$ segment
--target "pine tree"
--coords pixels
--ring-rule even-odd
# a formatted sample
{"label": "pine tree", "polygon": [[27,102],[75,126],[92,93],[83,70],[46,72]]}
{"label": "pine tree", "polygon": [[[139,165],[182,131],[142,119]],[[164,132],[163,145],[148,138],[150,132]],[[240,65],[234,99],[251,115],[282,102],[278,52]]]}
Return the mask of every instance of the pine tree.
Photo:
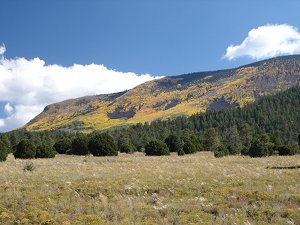
{"label": "pine tree", "polygon": [[173,135],[169,135],[165,140],[165,142],[168,147],[171,153],[172,152],[178,152],[183,148],[183,144],[179,137],[177,135],[171,134]]}
{"label": "pine tree", "polygon": [[96,134],[91,137],[89,142],[88,147],[89,151],[95,156],[114,156],[118,155],[117,147],[114,140],[109,134],[105,133],[100,133],[102,134]]}
{"label": "pine tree", "polygon": [[145,146],[145,150],[146,156],[157,156],[166,155],[170,155],[170,152],[167,145],[164,142],[156,140],[155,141],[151,141]]}
{"label": "pine tree", "polygon": [[220,147],[220,138],[218,133],[215,128],[209,128],[206,133],[205,136],[205,147],[204,145],[205,150],[212,151],[216,150],[219,145]]}
{"label": "pine tree", "polygon": [[78,133],[72,142],[72,144],[71,153],[75,155],[87,155],[89,153],[88,146],[89,140],[87,136],[83,134],[80,134]]}
{"label": "pine tree", "polygon": [[35,158],[36,154],[36,148],[32,142],[28,140],[22,140],[16,147],[16,151],[14,152],[14,156],[15,158],[26,159]]}

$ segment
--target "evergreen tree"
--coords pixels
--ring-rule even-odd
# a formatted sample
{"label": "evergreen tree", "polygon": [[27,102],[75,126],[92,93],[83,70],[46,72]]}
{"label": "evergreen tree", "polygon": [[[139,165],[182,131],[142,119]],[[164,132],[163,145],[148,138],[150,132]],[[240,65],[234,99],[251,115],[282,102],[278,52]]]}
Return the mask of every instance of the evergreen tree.
{"label": "evergreen tree", "polygon": [[95,156],[114,156],[118,155],[117,147],[114,140],[109,134],[105,133],[100,133],[102,134],[94,134],[90,139],[88,146],[89,151]]}
{"label": "evergreen tree", "polygon": [[145,146],[145,150],[146,156],[157,156],[166,155],[170,155],[170,152],[167,145],[164,142],[156,140],[157,141],[151,141]]}
{"label": "evergreen tree", "polygon": [[244,155],[248,155],[248,151],[251,145],[253,138],[253,130],[249,123],[243,123],[240,130],[240,136],[239,134],[242,143],[241,150],[241,154]]}
{"label": "evergreen tree", "polygon": [[56,153],[55,148],[45,144],[41,144],[43,145],[39,145],[36,149],[36,153],[35,158],[54,158]]}
{"label": "evergreen tree", "polygon": [[196,151],[203,151],[204,149],[201,141],[200,140],[199,136],[198,138],[193,132],[190,136],[190,139],[189,139],[193,144],[195,147]]}
{"label": "evergreen tree", "polygon": [[137,147],[134,145],[132,143],[129,137],[124,135],[121,135],[118,140],[117,145],[120,152],[125,153],[133,153],[137,151]]}
{"label": "evergreen tree", "polygon": [[249,151],[248,153],[250,157],[264,157],[269,155],[269,149],[267,144],[261,140],[259,139],[258,139],[254,141],[251,145],[249,149]]}
{"label": "evergreen tree", "polygon": [[36,148],[33,143],[29,140],[22,140],[16,147],[16,151],[14,152],[14,156],[15,158],[26,159],[35,158],[36,152]]}
{"label": "evergreen tree", "polygon": [[239,134],[236,126],[234,126],[227,129],[226,128],[225,142],[228,147],[229,153],[235,155],[233,154],[237,154],[241,153],[242,147],[242,143],[240,139],[240,135]]}
{"label": "evergreen tree", "polygon": [[168,147],[171,153],[172,152],[179,152],[183,147],[182,141],[180,139],[177,135],[171,134],[173,135],[169,135],[165,140],[165,142]]}
{"label": "evergreen tree", "polygon": [[5,134],[0,134],[0,143],[1,141],[4,145],[7,153],[11,153],[12,151],[12,147],[8,134],[4,133]]}
{"label": "evergreen tree", "polygon": [[241,148],[237,145],[231,144],[227,146],[228,153],[231,155],[236,155],[241,153]]}
{"label": "evergreen tree", "polygon": [[77,133],[75,138],[72,142],[72,146],[71,153],[75,155],[87,155],[89,153],[88,146],[89,140],[87,136],[83,134],[81,134]]}
{"label": "evergreen tree", "polygon": [[221,142],[220,144],[220,138],[218,133],[216,129],[214,128],[209,128],[206,133],[205,136],[205,150],[211,151],[215,151],[216,150],[218,146],[220,146]]}
{"label": "evergreen tree", "polygon": [[5,161],[7,158],[8,153],[6,145],[1,141],[0,142],[0,161]]}
{"label": "evergreen tree", "polygon": [[71,152],[72,146],[72,140],[69,138],[65,138],[60,140],[55,143],[54,147],[57,153],[61,154],[65,154],[69,152]]}
{"label": "evergreen tree", "polygon": [[119,152],[126,153],[133,153],[137,151],[137,148],[131,143],[125,143],[121,144],[119,150],[121,151]]}
{"label": "evergreen tree", "polygon": [[229,155],[229,151],[228,148],[223,145],[221,145],[214,151],[214,155],[217,159],[218,158]]}
{"label": "evergreen tree", "polygon": [[[198,152],[201,148],[203,142],[204,150],[216,150],[218,146],[222,145],[227,146],[233,144],[234,148],[229,147],[232,153],[237,153],[234,151],[238,145],[231,143],[230,138],[235,143],[242,142],[242,154],[247,155],[252,142],[265,133],[268,133],[269,140],[261,140],[268,145],[269,154],[273,154],[277,145],[296,145],[297,141],[300,147],[300,136],[299,132],[300,128],[300,87],[298,86],[272,96],[267,96],[254,103],[248,104],[242,108],[234,108],[216,111],[210,110],[205,113],[199,113],[189,117],[182,116],[166,120],[142,124],[141,123],[121,129],[109,130],[110,134],[119,142],[122,136],[129,140],[127,144],[132,144],[142,150],[149,141],[157,139],[163,141],[171,133],[179,137],[189,139],[196,147]],[[71,146],[70,142],[75,137],[74,133],[55,130],[51,131],[33,132],[29,132],[22,129],[4,134],[7,136],[10,144],[5,143],[6,146],[11,146],[14,153],[20,140],[29,139],[35,146],[44,143],[51,146],[55,143],[56,152],[63,153],[70,152]],[[0,135],[0,140],[8,142],[1,138],[3,134]],[[125,150],[129,146],[124,146]],[[199,147],[196,143],[200,143]]]}
{"label": "evergreen tree", "polygon": [[188,140],[186,140],[183,147],[183,150],[185,154],[192,154],[196,152],[197,151],[196,147],[193,143],[192,141]]}
{"label": "evergreen tree", "polygon": [[181,149],[177,152],[178,156],[182,156],[186,154],[185,153],[183,149]]}
{"label": "evergreen tree", "polygon": [[286,145],[282,145],[280,146],[279,146],[275,149],[277,150],[279,155],[283,156],[290,155],[295,155],[297,151],[296,148],[295,148],[291,146]]}

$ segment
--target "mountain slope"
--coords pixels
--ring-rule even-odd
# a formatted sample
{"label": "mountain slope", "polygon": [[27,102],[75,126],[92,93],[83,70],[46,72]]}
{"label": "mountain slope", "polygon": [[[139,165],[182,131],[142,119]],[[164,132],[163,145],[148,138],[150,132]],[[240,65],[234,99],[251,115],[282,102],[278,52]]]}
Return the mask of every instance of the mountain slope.
{"label": "mountain slope", "polygon": [[242,108],[238,107],[224,110],[212,110],[205,113],[195,114],[189,117],[178,117],[171,120],[159,120],[149,123],[143,124],[138,124],[121,129],[115,129],[110,132],[118,143],[131,143],[137,146],[145,146],[150,140],[159,140],[163,141],[171,134],[182,138],[183,140],[188,137],[192,137],[193,141],[198,140],[203,147],[207,147],[207,133],[212,127],[214,130],[214,134],[220,144],[226,146],[233,145],[241,151],[242,145],[244,149],[249,149],[251,142],[258,137],[266,134],[278,143],[298,146],[298,135],[300,135],[300,84],[287,90],[278,92],[275,95],[263,97],[258,101],[248,104]]}
{"label": "mountain slope", "polygon": [[262,96],[275,94],[277,92],[294,86],[300,82],[300,55],[293,56],[284,56],[262,61],[233,69],[208,72],[193,73],[177,76],[168,77],[144,83],[130,90],[118,93],[94,96],[89,96],[65,101],[47,106],[44,111],[25,126],[26,130],[46,130],[51,129],[74,130],[81,130],[87,132],[99,129],[103,129],[166,118],[182,115],[189,115],[199,112],[203,112],[209,109],[221,109],[238,106],[242,107],[248,103],[260,99]]}

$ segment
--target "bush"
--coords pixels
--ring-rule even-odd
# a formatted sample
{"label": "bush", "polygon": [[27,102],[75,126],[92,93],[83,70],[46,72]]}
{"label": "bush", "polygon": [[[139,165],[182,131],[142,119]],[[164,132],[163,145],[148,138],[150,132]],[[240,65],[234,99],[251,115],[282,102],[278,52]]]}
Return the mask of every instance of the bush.
{"label": "bush", "polygon": [[280,146],[276,147],[276,151],[277,150],[279,155],[284,156],[291,155],[295,155],[297,151],[296,148],[295,148],[291,146],[285,145]]}
{"label": "bush", "polygon": [[4,143],[1,141],[0,142],[0,161],[6,161],[8,153],[8,150]]}
{"label": "bush", "polygon": [[190,141],[194,144],[196,151],[196,152],[201,151],[205,150],[204,149],[203,145],[198,136],[197,138],[195,135],[191,135],[190,137]]}
{"label": "bush", "polygon": [[157,156],[166,155],[170,155],[170,152],[167,145],[163,142],[159,141],[151,141],[145,146],[145,150],[146,156]]}
{"label": "bush", "polygon": [[249,149],[248,153],[250,157],[264,157],[269,155],[269,148],[267,144],[259,140],[255,140],[251,145]]}
{"label": "bush", "polygon": [[36,149],[34,145],[31,141],[27,140],[21,140],[16,147],[16,151],[14,152],[14,156],[15,158],[26,159],[35,158],[36,153]]}
{"label": "bush", "polygon": [[138,145],[136,146],[135,146],[138,152],[144,152],[145,150],[144,146],[142,145]]}
{"label": "bush", "polygon": [[54,158],[56,153],[54,147],[52,147],[48,145],[42,144],[44,145],[39,145],[36,149],[36,154],[35,158]]}
{"label": "bush", "polygon": [[23,168],[23,171],[33,171],[35,168],[34,164],[31,162],[26,162],[26,163]]}
{"label": "bush", "polygon": [[186,154],[185,153],[183,149],[181,149],[177,152],[178,156],[182,156]]}
{"label": "bush", "polygon": [[122,144],[120,147],[120,152],[125,153],[133,153],[138,150],[136,148],[133,144],[124,143],[126,144]]}
{"label": "bush", "polygon": [[249,147],[245,146],[244,145],[241,151],[241,155],[245,155],[243,156],[248,155],[249,155]]}
{"label": "bush", "polygon": [[65,154],[69,151],[71,151],[72,147],[72,143],[71,139],[67,138],[60,140],[59,141],[55,143],[54,147],[57,153],[61,154]]}
{"label": "bush", "polygon": [[236,155],[241,153],[241,150],[239,146],[235,145],[228,145],[227,148],[230,155]]}
{"label": "bush", "polygon": [[228,147],[226,147],[223,145],[219,146],[214,152],[214,156],[217,158],[218,158],[229,155],[229,152]]}
{"label": "bush", "polygon": [[103,134],[97,134],[92,137],[89,142],[88,147],[89,151],[95,156],[114,156],[118,155],[118,153],[115,141],[114,140],[110,135],[106,133],[101,133]]}
{"label": "bush", "polygon": [[178,151],[182,150],[183,146],[182,142],[178,136],[174,135],[169,135],[165,140],[165,142],[168,147],[170,152],[180,152]]}
{"label": "bush", "polygon": [[72,142],[71,147],[71,154],[78,155],[87,155],[89,152],[88,145],[89,141],[87,136],[83,134],[77,134],[75,138]]}
{"label": "bush", "polygon": [[189,140],[187,140],[184,145],[183,148],[184,153],[187,154],[192,154],[196,152],[197,150],[195,145]]}

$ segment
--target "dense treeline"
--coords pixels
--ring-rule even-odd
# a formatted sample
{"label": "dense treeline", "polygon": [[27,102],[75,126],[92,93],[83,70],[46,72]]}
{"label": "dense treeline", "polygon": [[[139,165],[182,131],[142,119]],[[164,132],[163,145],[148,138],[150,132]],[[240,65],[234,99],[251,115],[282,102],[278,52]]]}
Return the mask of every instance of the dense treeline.
{"label": "dense treeline", "polygon": [[[125,128],[102,132],[97,132],[87,135],[83,134],[58,131],[30,132],[23,130],[14,131],[0,135],[0,160],[5,160],[7,153],[12,152],[18,158],[18,146],[24,140],[29,140],[31,143],[24,143],[27,145],[33,144],[35,151],[34,157],[53,157],[53,151],[63,154],[68,154],[85,155],[91,153],[97,156],[112,155],[116,155],[118,151],[129,153],[137,151],[145,151],[147,155],[167,155],[171,152],[176,152],[180,155],[193,153],[197,151],[205,150],[214,151],[216,156],[219,157],[230,154],[243,154],[255,157],[265,156],[275,154],[287,155],[296,153],[300,140],[300,87],[298,86],[275,95],[262,98],[259,102],[250,104],[242,108],[234,108],[218,111],[210,111],[200,114],[196,114],[190,117],[178,117],[167,120],[160,120],[150,123],[138,124]],[[44,154],[44,150],[50,153]]]}
{"label": "dense treeline", "polygon": [[205,150],[217,151],[218,147],[222,148],[226,147],[230,154],[237,154],[242,153],[247,154],[253,141],[263,138],[260,136],[268,136],[267,141],[274,143],[276,146],[283,145],[291,146],[295,148],[298,147],[300,128],[300,87],[298,86],[272,96],[266,96],[256,103],[249,104],[243,108],[234,108],[217,111],[210,111],[200,114],[196,114],[190,117],[179,117],[163,121],[159,120],[151,123],[139,124],[126,128],[112,131],[112,135],[117,139],[126,139],[137,147],[144,146],[151,140],[163,140],[167,137],[172,134],[177,136],[184,140],[191,139],[194,144],[198,145],[197,149],[201,148]]}

